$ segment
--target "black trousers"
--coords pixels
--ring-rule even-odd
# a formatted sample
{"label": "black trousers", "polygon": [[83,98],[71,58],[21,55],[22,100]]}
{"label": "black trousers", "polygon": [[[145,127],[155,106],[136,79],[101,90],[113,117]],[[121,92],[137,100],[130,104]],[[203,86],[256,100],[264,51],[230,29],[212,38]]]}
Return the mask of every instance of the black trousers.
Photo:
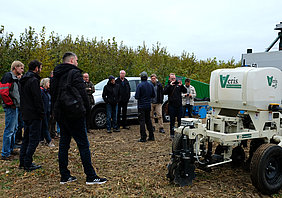
{"label": "black trousers", "polygon": [[[119,128],[121,126],[125,127],[126,125],[127,127],[127,108],[128,102],[119,102],[118,105],[118,116],[117,118]],[[121,117],[122,117],[122,121],[121,122]],[[122,116],[121,115],[122,112]]]}
{"label": "black trousers", "polygon": [[20,165],[25,165],[23,166],[27,167],[31,166],[33,160],[32,158],[35,151],[39,143],[41,135],[41,130],[40,132],[41,126],[41,120],[30,120],[28,121],[24,121],[24,134],[22,144],[20,151]]}
{"label": "black trousers", "polygon": [[80,156],[84,169],[84,173],[86,174],[88,180],[89,179],[94,179],[96,175],[96,173],[92,165],[91,160],[91,155],[89,147],[89,142],[87,137],[87,133],[85,129],[86,128],[85,123],[85,119],[84,117],[79,119],[73,120],[66,120],[66,119],[58,121],[60,128],[60,133],[59,154],[58,153],[59,159],[59,167],[60,173],[62,178],[67,179],[70,177],[70,172],[68,168],[68,151],[70,147],[71,139],[73,137],[77,145],[79,150]]}
{"label": "black trousers", "polygon": [[145,125],[146,124],[147,129],[149,132],[149,138],[154,138],[154,136],[152,124],[150,116],[150,111],[152,110],[148,109],[140,109],[139,107],[138,112],[138,118],[140,126],[140,132],[141,138],[142,140],[146,140],[147,137]]}
{"label": "black trousers", "polygon": [[178,127],[181,125],[182,109],[182,106],[178,107],[175,107],[171,105],[167,106],[169,107],[170,123],[170,135],[174,135],[175,119],[175,117],[177,117]]}

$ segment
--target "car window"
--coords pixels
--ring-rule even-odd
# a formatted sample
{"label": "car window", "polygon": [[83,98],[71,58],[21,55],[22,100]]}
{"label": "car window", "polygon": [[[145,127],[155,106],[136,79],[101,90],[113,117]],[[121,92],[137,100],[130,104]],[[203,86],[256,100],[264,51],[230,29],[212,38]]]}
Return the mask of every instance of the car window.
{"label": "car window", "polygon": [[135,80],[130,80],[129,83],[130,84],[131,92],[136,92],[136,84]]}
{"label": "car window", "polygon": [[108,80],[109,79],[104,79],[104,80],[100,82],[95,85],[95,90],[103,90],[104,86],[107,84]]}

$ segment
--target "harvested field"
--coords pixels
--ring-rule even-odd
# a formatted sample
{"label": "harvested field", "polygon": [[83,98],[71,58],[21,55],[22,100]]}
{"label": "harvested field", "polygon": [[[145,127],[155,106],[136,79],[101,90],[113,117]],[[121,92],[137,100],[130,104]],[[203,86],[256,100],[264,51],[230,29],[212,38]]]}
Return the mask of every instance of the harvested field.
{"label": "harvested field", "polygon": [[[69,154],[69,168],[72,174],[77,177],[77,181],[64,186],[59,184],[60,179],[57,156],[58,152],[58,139],[54,140],[56,147],[50,148],[44,145],[39,145],[34,156],[35,163],[41,164],[44,168],[31,172],[27,172],[18,169],[19,161],[17,155],[13,161],[0,161],[0,182],[1,186],[0,197],[268,197],[258,192],[253,186],[250,179],[249,172],[245,171],[241,168],[236,169],[232,169],[230,165],[226,165],[214,168],[210,174],[197,169],[196,172],[197,176],[192,186],[180,187],[170,184],[166,177],[167,169],[166,167],[170,159],[171,145],[168,130],[169,124],[165,123],[166,134],[155,132],[155,142],[138,143],[139,135],[139,127],[136,123],[132,123],[130,130],[122,130],[118,133],[107,134],[105,130],[92,130],[88,137],[89,139],[93,164],[99,176],[105,177],[109,180],[106,184],[100,185],[85,185],[85,177],[78,150],[74,141],[72,143]],[[4,125],[4,113],[0,113],[0,144],[2,147],[2,140]],[[282,190],[280,193],[271,197],[282,197]]]}

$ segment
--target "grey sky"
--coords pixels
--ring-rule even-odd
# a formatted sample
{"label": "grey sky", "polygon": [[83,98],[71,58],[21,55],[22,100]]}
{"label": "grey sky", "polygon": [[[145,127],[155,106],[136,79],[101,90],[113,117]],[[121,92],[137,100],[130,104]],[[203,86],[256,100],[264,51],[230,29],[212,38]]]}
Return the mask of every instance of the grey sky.
{"label": "grey sky", "polygon": [[[180,56],[183,51],[195,54],[198,60],[200,59],[204,60],[215,57],[219,60],[229,60],[234,57],[236,61],[239,61],[242,53],[245,53],[247,48],[252,48],[254,52],[263,52],[277,36],[278,31],[274,31],[274,26],[282,20],[282,16],[281,12],[282,4],[282,0],[192,0],[144,0],[140,1],[130,0],[67,0],[40,0],[36,1],[32,0],[1,0],[0,15],[0,25],[5,25],[5,32],[13,32],[17,36],[31,25],[39,33],[44,25],[48,34],[52,31],[63,36],[70,34],[74,37],[83,35],[90,39],[96,37],[99,41],[102,37],[105,39],[116,37],[117,42],[123,41],[125,45],[135,48],[145,41],[148,48],[160,41],[162,47],[166,47],[170,54]],[[273,49],[277,51],[277,46]]]}

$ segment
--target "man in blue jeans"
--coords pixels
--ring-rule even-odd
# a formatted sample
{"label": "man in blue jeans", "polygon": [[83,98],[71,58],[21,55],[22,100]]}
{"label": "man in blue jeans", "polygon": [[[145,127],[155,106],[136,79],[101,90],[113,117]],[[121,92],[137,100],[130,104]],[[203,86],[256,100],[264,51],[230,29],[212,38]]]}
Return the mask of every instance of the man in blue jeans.
{"label": "man in blue jeans", "polygon": [[44,116],[44,112],[43,101],[41,96],[40,83],[40,77],[39,75],[42,69],[42,63],[36,60],[34,60],[29,63],[29,70],[20,80],[21,88],[20,92],[21,98],[21,108],[22,116],[24,123],[24,135],[20,152],[20,163],[19,168],[23,168],[27,171],[31,171],[37,169],[42,167],[33,163],[32,164],[33,159],[33,155],[38,145],[40,140],[41,130],[41,123]]}
{"label": "man in blue jeans", "polygon": [[11,71],[4,74],[4,75],[1,80],[0,85],[0,93],[3,103],[2,105],[4,109],[5,115],[5,127],[3,137],[3,143],[1,157],[2,160],[11,160],[13,154],[17,154],[12,150],[14,149],[15,141],[15,134],[17,129],[18,117],[18,109],[20,105],[19,83],[18,80],[17,76],[21,75],[23,73],[24,69],[24,64],[19,61],[14,61],[11,66]]}
{"label": "man in blue jeans", "polygon": [[107,179],[98,177],[92,165],[91,161],[91,157],[87,135],[86,127],[85,123],[86,115],[82,115],[81,117],[74,119],[70,118],[66,115],[66,111],[62,109],[58,98],[64,86],[67,82],[69,72],[72,72],[72,77],[70,82],[71,86],[76,88],[83,101],[84,106],[86,110],[89,110],[89,102],[82,76],[82,70],[78,68],[78,59],[76,55],[71,52],[66,52],[63,57],[63,63],[55,67],[54,71],[54,75],[50,82],[52,106],[54,110],[55,118],[59,124],[60,128],[59,159],[59,168],[61,176],[60,184],[64,184],[76,181],[76,177],[71,175],[68,166],[68,151],[70,147],[71,138],[73,137],[77,145],[79,150],[82,163],[84,168],[84,172],[86,175],[86,184],[100,184],[105,183]]}

